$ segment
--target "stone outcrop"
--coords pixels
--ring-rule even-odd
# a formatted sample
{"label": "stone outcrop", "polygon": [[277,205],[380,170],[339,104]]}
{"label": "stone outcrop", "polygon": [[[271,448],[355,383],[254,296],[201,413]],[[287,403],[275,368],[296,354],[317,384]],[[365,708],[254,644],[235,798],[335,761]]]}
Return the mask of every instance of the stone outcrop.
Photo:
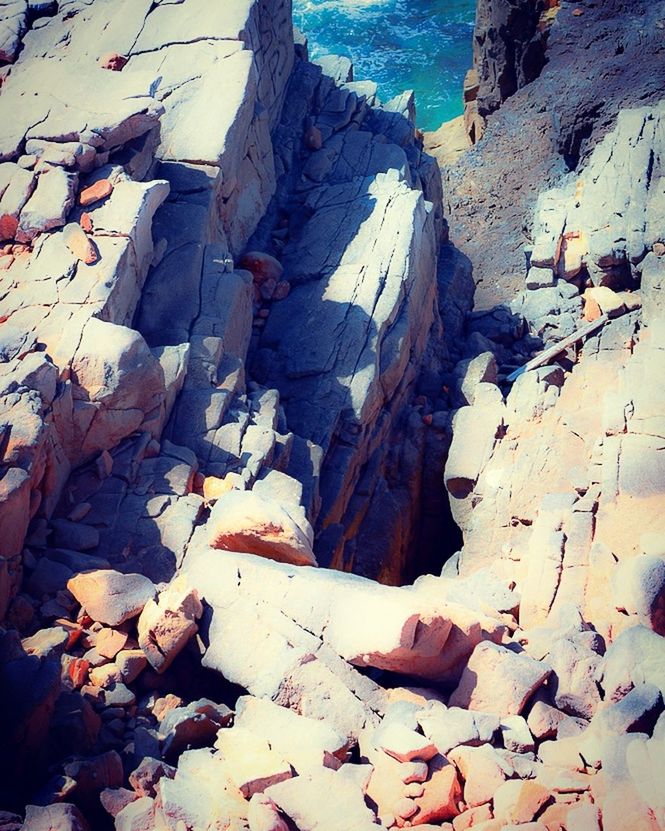
{"label": "stone outcrop", "polygon": [[[476,31],[476,70],[465,86],[467,128],[477,143],[444,172],[452,240],[463,243],[474,215],[476,243],[456,248],[446,237],[440,175],[417,130],[411,93],[381,104],[372,82],[355,81],[349,60],[331,57],[311,64],[304,43],[294,42],[289,0],[241,0],[237,3],[13,0],[0,5],[1,118],[0,123],[0,436],[0,630],[1,828],[14,829],[321,831],[391,828],[579,830],[665,829],[665,809],[657,775],[665,753],[665,597],[663,401],[663,104],[656,104],[660,66],[645,74],[634,56],[655,44],[660,2],[644,8],[638,27],[625,3],[480,3]],[[460,551],[439,567],[457,538],[440,536],[450,514],[461,530]],[[595,47],[619,23],[626,26],[615,54]],[[491,236],[525,226],[531,238]],[[631,93],[643,106],[617,113]],[[573,73],[566,55],[583,52]],[[603,101],[590,101],[603,78]]]}

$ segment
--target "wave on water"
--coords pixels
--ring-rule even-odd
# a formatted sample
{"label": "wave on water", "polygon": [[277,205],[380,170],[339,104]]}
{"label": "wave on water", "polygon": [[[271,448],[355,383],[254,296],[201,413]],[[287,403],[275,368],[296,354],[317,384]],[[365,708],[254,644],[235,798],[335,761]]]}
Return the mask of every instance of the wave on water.
{"label": "wave on water", "polygon": [[434,129],[462,112],[462,84],[464,75],[472,63],[472,37],[475,12],[475,0],[294,0],[294,21],[308,38],[311,57],[315,59],[327,54],[345,55],[353,61],[356,79],[372,79],[378,84],[379,95],[384,102],[406,89],[415,90],[419,127]]}

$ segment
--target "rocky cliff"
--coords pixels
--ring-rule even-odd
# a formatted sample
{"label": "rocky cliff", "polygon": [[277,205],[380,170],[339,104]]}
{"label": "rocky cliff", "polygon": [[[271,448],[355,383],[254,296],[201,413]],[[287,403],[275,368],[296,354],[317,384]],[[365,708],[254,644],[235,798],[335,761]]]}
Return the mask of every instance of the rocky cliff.
{"label": "rocky cliff", "polygon": [[384,103],[343,57],[309,63],[306,44],[293,34],[289,0],[238,0],[232,3],[14,0],[0,4],[0,219],[2,473],[0,479],[0,727],[3,733],[0,827],[27,831],[104,829],[334,831],[397,827],[603,831],[665,828],[664,795],[656,774],[664,745],[665,589],[663,335],[664,109],[660,102],[663,4],[550,4],[479,0],[474,49],[477,78],[467,85],[467,122],[478,126],[475,146],[441,169],[424,150],[410,93]]}

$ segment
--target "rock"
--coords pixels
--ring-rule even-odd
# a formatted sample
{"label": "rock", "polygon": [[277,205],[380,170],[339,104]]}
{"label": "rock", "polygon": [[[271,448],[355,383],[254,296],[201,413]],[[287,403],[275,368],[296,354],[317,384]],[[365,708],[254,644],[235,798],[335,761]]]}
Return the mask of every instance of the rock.
{"label": "rock", "polygon": [[203,610],[197,591],[189,587],[184,577],[179,577],[171,583],[167,589],[159,594],[156,600],[149,600],[142,611],[138,623],[138,635],[139,645],[145,654],[152,667],[161,673],[167,669],[189,640],[199,630],[195,620],[201,617]]}
{"label": "rock", "polygon": [[77,259],[88,265],[94,264],[99,258],[98,252],[92,240],[88,237],[83,228],[79,223],[71,222],[65,225],[63,229],[63,239],[67,247]]}
{"label": "rock", "polygon": [[544,786],[533,780],[509,780],[500,786],[494,795],[494,817],[507,825],[512,824],[531,823],[540,810],[551,798],[551,794]]}
{"label": "rock", "polygon": [[620,561],[612,580],[612,586],[615,605],[618,610],[630,615],[634,615],[640,623],[652,629],[660,635],[665,635],[665,559],[659,556],[645,554]]}
{"label": "rock", "polygon": [[[376,828],[374,814],[365,804],[362,791],[347,778],[324,768],[307,775],[303,775],[284,781],[267,789],[266,794],[295,824],[300,831],[345,831],[351,827],[356,831],[369,831]],[[344,811],[339,810],[340,805],[344,805]]]}
{"label": "rock", "polygon": [[147,665],[147,659],[142,649],[122,649],[115,657],[115,663],[120,673],[123,683],[128,684],[133,682]]}
{"label": "rock", "polygon": [[32,636],[22,640],[22,646],[27,655],[34,655],[40,658],[53,657],[60,658],[64,651],[69,641],[69,633],[62,627],[57,626],[52,628],[40,630]]}
{"label": "rock", "polygon": [[157,797],[157,792],[158,784],[163,777],[173,779],[176,774],[176,769],[162,761],[150,758],[144,758],[139,765],[129,776],[129,783],[137,797]]}
{"label": "rock", "polygon": [[249,800],[248,815],[249,831],[289,831],[288,826],[284,819],[280,815],[278,809],[274,802],[263,794],[256,794]]}
{"label": "rock", "polygon": [[233,489],[233,484],[230,477],[223,478],[211,476],[206,476],[203,482],[203,495],[206,502],[212,502],[218,499],[226,493]]}
{"label": "rock", "polygon": [[222,755],[228,768],[230,777],[246,799],[250,799],[254,794],[261,793],[273,785],[291,778],[294,775],[290,765],[279,752],[271,748],[270,743],[256,733],[241,727],[235,727],[219,731],[215,747]]}
{"label": "rock", "polygon": [[556,641],[547,656],[547,662],[552,669],[552,674],[548,682],[554,703],[558,709],[570,715],[591,718],[600,702],[600,695],[595,679],[603,658],[584,644],[579,636],[568,638],[562,638]]}
{"label": "rock", "polygon": [[243,695],[236,704],[235,726],[243,728],[267,741],[271,748],[283,756],[295,769],[300,774],[318,770],[323,765],[338,763],[345,760],[348,743],[346,737],[341,735],[328,724],[304,716],[266,700]]}
{"label": "rock", "polygon": [[127,804],[115,817],[115,827],[116,831],[150,831],[150,829],[155,827],[155,805],[153,800],[148,797],[141,797]]}
{"label": "rock", "polygon": [[311,532],[309,536],[301,529],[285,508],[274,501],[263,498],[249,491],[230,491],[220,497],[212,510],[208,525],[210,532],[210,545],[215,548],[239,552],[245,552],[296,565],[317,565],[316,560],[312,551]]}
{"label": "rock", "polygon": [[99,654],[112,661],[125,645],[128,639],[127,633],[109,628],[104,628],[97,633],[95,639],[95,648]]}
{"label": "rock", "polygon": [[[596,304],[602,313],[607,314],[609,318],[617,317],[625,311],[625,306],[621,294],[615,292],[611,289],[605,286],[597,286],[586,290],[584,297],[586,302]],[[585,308],[585,316],[589,319]]]}
{"label": "rock", "polygon": [[19,216],[24,206],[28,202],[35,188],[37,180],[34,173],[14,165],[11,169],[9,181],[0,200],[0,240],[14,240],[18,228]]}
{"label": "rock", "polygon": [[124,788],[110,789],[101,790],[99,797],[103,808],[114,818],[118,813],[129,804],[139,798],[134,791]]}
{"label": "rock", "polygon": [[600,732],[620,735],[626,733],[644,733],[651,734],[657,721],[663,710],[663,701],[661,690],[655,685],[651,683],[638,684],[619,701],[613,703],[598,711],[591,722],[591,728]]}
{"label": "rock", "polygon": [[474,807],[489,802],[497,790],[510,774],[511,770],[494,748],[488,745],[476,747],[459,746],[448,754],[448,759],[457,767],[464,781],[464,800],[469,807]]}
{"label": "rock", "polygon": [[441,754],[447,755],[449,751],[460,745],[476,745],[492,742],[495,732],[499,730],[500,723],[498,716],[482,713],[476,713],[456,707],[447,708],[438,702],[431,702],[427,708],[419,711],[416,716],[419,724],[428,738],[432,740]]}
{"label": "rock", "polygon": [[176,708],[167,713],[163,719],[160,728],[160,733],[164,738],[163,750],[165,758],[174,759],[188,747],[204,747],[213,743],[218,731],[230,721],[232,713],[224,704],[216,704],[208,699],[203,698],[192,702],[186,706]]}
{"label": "rock", "polygon": [[417,760],[427,761],[437,754],[437,747],[420,734],[398,723],[384,724],[374,731],[372,739],[375,746],[381,749],[389,755],[401,762],[405,762]]}
{"label": "rock", "polygon": [[556,737],[558,728],[561,722],[566,719],[566,715],[556,708],[541,700],[535,701],[527,718],[527,724],[530,731],[536,739],[540,740]]}
{"label": "rock", "polygon": [[530,697],[549,675],[551,671],[547,666],[523,654],[517,654],[499,645],[483,641],[475,649],[456,689],[450,699],[450,705],[487,712],[494,712],[501,716],[519,715]]}
{"label": "rock", "polygon": [[507,750],[519,753],[526,753],[533,752],[534,748],[534,740],[530,730],[524,718],[520,716],[505,716],[500,723],[500,729],[504,746]]}
{"label": "rock", "polygon": [[51,542],[54,546],[77,551],[88,551],[97,547],[99,543],[99,531],[92,526],[74,522],[64,519],[56,519],[51,522],[52,535],[51,536]]}
{"label": "rock", "polygon": [[138,615],[149,600],[155,596],[156,590],[151,581],[139,574],[125,574],[110,570],[95,570],[78,574],[68,581],[67,588],[93,619],[112,627],[118,626],[125,621]]}
{"label": "rock", "polygon": [[55,594],[66,586],[73,573],[71,569],[63,564],[53,561],[47,557],[43,557],[38,561],[34,570],[27,583],[27,590],[32,596],[40,599],[45,595]]}
{"label": "rock", "polygon": [[634,626],[622,631],[607,650],[602,668],[601,686],[605,691],[605,701],[618,701],[637,685],[645,683],[653,683],[661,689],[665,686],[665,638],[643,626]]}
{"label": "rock", "polygon": [[73,205],[77,176],[66,172],[61,167],[53,167],[40,174],[37,179],[37,184],[35,190],[21,210],[15,238],[20,242],[29,242],[40,233],[65,225],[67,214]]}
{"label": "rock", "polygon": [[411,817],[412,825],[420,827],[427,823],[437,823],[454,818],[458,815],[462,791],[455,766],[449,763],[444,757],[439,755],[430,760],[428,777],[423,784],[423,794],[414,797],[414,802],[417,809]]}
{"label": "rock", "polygon": [[91,185],[84,188],[79,192],[78,203],[83,207],[87,207],[111,195],[113,191],[113,184],[109,179],[101,178],[96,181]]}
{"label": "rock", "polygon": [[116,52],[108,52],[99,57],[99,64],[101,68],[113,71],[121,71],[128,61],[127,57]]}
{"label": "rock", "polygon": [[42,807],[27,805],[26,810],[25,821],[22,827],[22,831],[70,831],[89,831],[89,825],[77,807],[71,804],[61,803]]}
{"label": "rock", "polygon": [[268,254],[255,251],[250,251],[244,255],[240,261],[240,267],[251,272],[255,282],[259,285],[270,279],[279,281],[284,271],[283,266],[275,258]]}
{"label": "rock", "polygon": [[70,762],[64,766],[65,774],[73,778],[76,782],[76,798],[86,800],[93,796],[97,797],[101,790],[108,788],[117,788],[122,785],[124,778],[122,760],[119,754],[113,750],[103,754],[82,760]]}

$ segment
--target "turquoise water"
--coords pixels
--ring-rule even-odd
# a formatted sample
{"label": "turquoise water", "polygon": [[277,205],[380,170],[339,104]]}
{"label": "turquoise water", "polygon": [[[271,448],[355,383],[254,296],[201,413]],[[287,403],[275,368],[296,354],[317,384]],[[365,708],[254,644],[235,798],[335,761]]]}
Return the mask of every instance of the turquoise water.
{"label": "turquoise water", "polygon": [[353,59],[356,79],[370,79],[378,83],[380,98],[385,101],[406,89],[415,89],[418,127],[431,131],[462,112],[462,80],[472,61],[472,35],[476,0],[294,0],[294,22],[308,37],[311,58],[328,54],[343,54]]}

